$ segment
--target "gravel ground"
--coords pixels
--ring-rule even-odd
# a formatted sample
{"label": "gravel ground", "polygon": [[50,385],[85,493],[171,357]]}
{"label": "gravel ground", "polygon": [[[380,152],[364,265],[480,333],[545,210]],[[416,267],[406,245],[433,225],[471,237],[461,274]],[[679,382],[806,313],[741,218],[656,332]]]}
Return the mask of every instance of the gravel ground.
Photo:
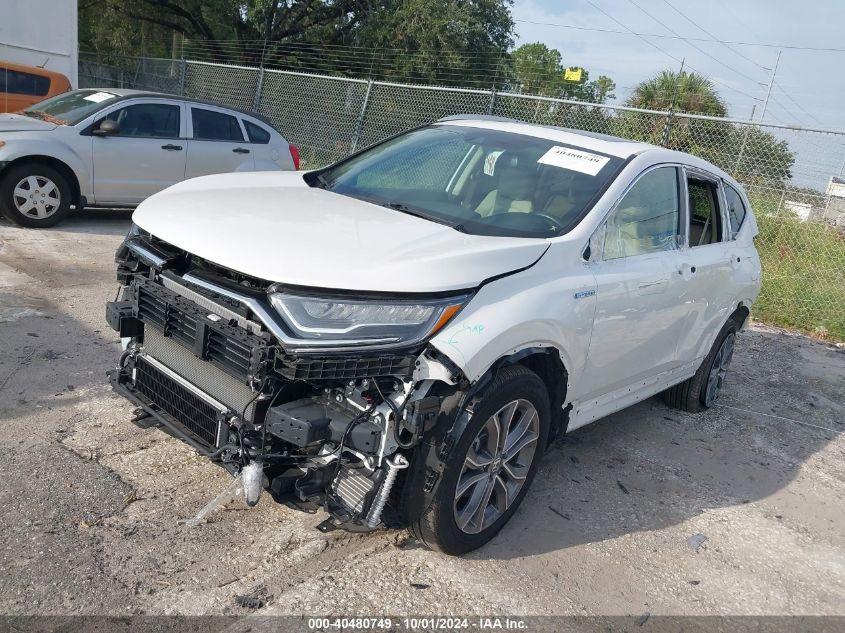
{"label": "gravel ground", "polygon": [[0,614],[245,614],[235,597],[249,594],[265,598],[259,614],[624,614],[845,615],[845,349],[756,325],[741,335],[721,406],[700,415],[679,414],[653,398],[566,436],[547,453],[533,488],[515,518],[490,545],[464,558],[450,558],[424,550],[403,531],[384,531],[368,535],[317,532],[323,513],[311,515],[274,503],[266,494],[254,510],[233,502],[196,528],[180,525],[229,484],[229,475],[157,429],[139,429],[130,422],[132,406],[110,392],[104,375],[120,354],[117,338],[104,322],[104,304],[116,293],[112,256],[130,221],[127,212],[78,213],[56,229],[35,232],[0,224],[0,472]]}

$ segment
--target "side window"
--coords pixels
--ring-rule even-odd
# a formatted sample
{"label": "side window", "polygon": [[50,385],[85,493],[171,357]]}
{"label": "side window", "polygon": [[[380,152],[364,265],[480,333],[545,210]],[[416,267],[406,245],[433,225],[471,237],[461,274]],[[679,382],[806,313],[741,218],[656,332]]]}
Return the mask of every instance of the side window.
{"label": "side window", "polygon": [[265,144],[269,143],[271,136],[269,132],[263,128],[245,119],[244,122],[249,140],[251,143]]}
{"label": "side window", "polygon": [[244,138],[237,117],[205,109],[192,107],[193,138],[200,140],[210,140],[244,142]]}
{"label": "side window", "polygon": [[741,197],[739,194],[731,185],[725,184],[725,189],[727,204],[727,209],[730,222],[731,238],[734,239],[739,231],[744,221],[746,214],[746,209]]}
{"label": "side window", "polygon": [[678,179],[678,173],[676,167],[662,167],[651,171],[640,177],[620,201],[608,220],[606,226],[603,256],[605,260],[623,258],[647,253],[672,250],[677,247],[680,213]]}
{"label": "side window", "polygon": [[50,82],[49,78],[38,75],[22,72],[10,70],[0,69],[0,74],[6,75],[6,84],[5,91],[9,93],[36,96],[44,96],[49,92]]}
{"label": "side window", "polygon": [[178,138],[180,127],[180,107],[176,105],[148,103],[131,105],[112,112],[104,118],[117,122],[119,126],[118,136],[125,137],[148,138]]}
{"label": "side window", "polygon": [[688,235],[690,247],[694,247],[721,242],[723,238],[723,230],[719,203],[718,186],[716,182],[710,180],[693,177],[689,177],[688,182],[690,222]]}

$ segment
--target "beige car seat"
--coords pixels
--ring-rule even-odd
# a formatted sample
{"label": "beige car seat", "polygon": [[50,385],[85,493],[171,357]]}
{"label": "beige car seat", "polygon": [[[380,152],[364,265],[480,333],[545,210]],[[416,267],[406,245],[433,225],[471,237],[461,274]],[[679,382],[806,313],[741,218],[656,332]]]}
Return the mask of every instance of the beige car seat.
{"label": "beige car seat", "polygon": [[503,165],[498,168],[499,171],[497,187],[489,192],[481,201],[475,210],[481,217],[487,217],[494,214],[511,212],[528,213],[533,212],[533,200],[536,183],[536,175],[530,169],[507,165]]}

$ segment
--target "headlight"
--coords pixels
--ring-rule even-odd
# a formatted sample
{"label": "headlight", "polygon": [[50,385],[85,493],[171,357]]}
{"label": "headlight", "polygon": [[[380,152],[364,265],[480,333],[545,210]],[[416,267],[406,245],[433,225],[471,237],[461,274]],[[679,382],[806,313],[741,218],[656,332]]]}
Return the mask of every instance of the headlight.
{"label": "headlight", "polygon": [[270,302],[297,336],[304,339],[344,342],[350,344],[412,344],[423,341],[441,329],[467,302],[469,295],[432,300],[363,300],[334,297],[305,296],[274,292],[269,295]]}

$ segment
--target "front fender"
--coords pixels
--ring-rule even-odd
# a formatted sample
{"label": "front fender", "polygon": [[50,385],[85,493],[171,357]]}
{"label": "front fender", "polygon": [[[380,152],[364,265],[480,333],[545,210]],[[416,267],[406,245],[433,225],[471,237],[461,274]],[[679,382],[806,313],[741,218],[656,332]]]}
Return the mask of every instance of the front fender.
{"label": "front fender", "polygon": [[81,195],[90,199],[92,198],[92,173],[89,165],[80,154],[64,142],[34,138],[16,138],[11,134],[3,138],[7,142],[0,150],[0,162],[8,164],[21,159],[32,158],[36,160],[40,157],[46,157],[63,163],[74,173],[78,182]]}
{"label": "front fender", "polygon": [[590,340],[591,327],[595,309],[595,279],[585,266],[576,274],[563,276],[549,274],[545,267],[535,268],[500,279],[482,287],[456,319],[432,340],[431,344],[459,367],[470,382],[475,382],[499,359],[529,348],[551,347],[557,350],[569,375],[570,385],[575,385],[583,369]]}

